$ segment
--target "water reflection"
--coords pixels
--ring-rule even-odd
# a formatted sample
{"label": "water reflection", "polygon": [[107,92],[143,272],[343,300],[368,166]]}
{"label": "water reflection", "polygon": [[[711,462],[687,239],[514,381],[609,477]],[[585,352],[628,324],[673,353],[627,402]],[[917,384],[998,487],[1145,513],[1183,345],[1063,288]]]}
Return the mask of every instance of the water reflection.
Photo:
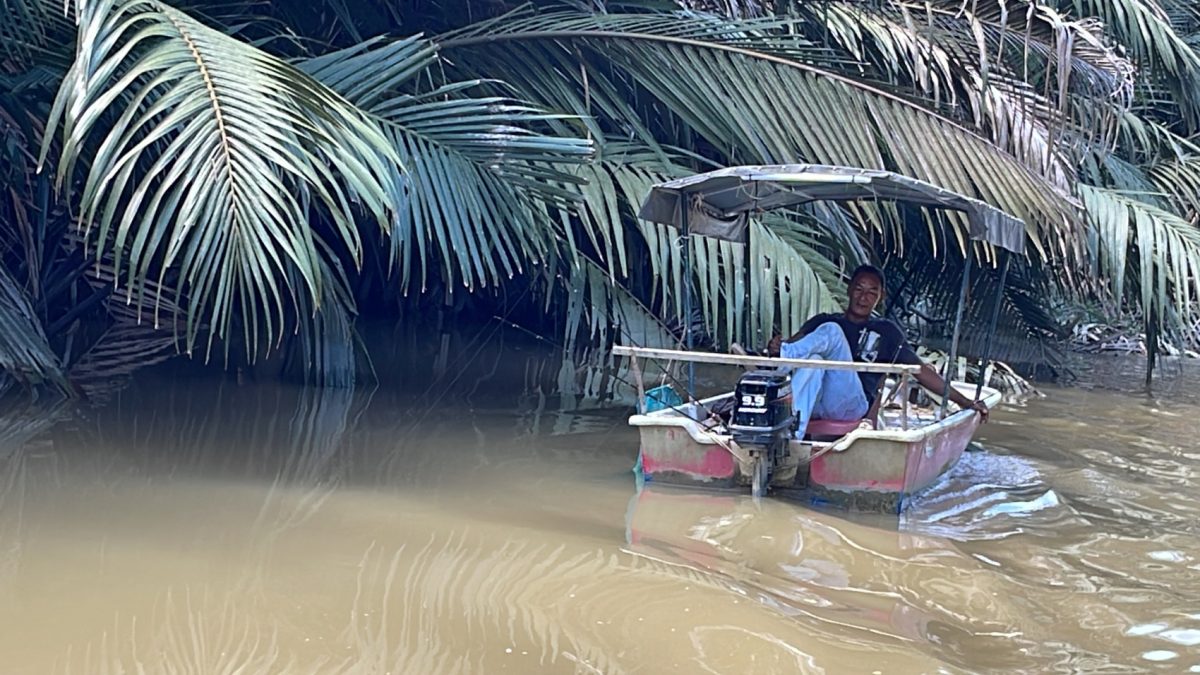
{"label": "water reflection", "polygon": [[104,408],[73,415],[16,411],[0,419],[0,642],[7,672],[614,673],[978,672],[1183,671],[1200,664],[1200,548],[1196,543],[1196,403],[1073,389],[999,413],[948,479],[917,500],[902,519],[819,511],[778,500],[635,486],[630,470],[638,443],[621,410],[587,409],[530,386],[526,355],[492,359],[489,379],[472,378],[466,395],[419,385],[413,389],[317,390],[217,381],[141,381]]}

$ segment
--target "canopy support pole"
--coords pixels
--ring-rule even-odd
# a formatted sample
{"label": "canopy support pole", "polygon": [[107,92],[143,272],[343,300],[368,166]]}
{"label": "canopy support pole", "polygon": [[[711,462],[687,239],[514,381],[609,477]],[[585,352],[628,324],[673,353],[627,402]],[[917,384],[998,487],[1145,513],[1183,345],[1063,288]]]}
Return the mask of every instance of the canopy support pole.
{"label": "canopy support pole", "polygon": [[984,383],[986,369],[996,328],[1011,258],[1008,250],[1001,250],[1003,260],[1001,264],[1001,274],[985,344],[980,362],[980,370],[974,400],[979,400]]}
{"label": "canopy support pole", "polygon": [[949,396],[956,368],[961,327],[970,281],[970,277],[974,259],[972,247],[968,241],[966,248],[966,263],[964,268],[949,357],[947,364],[939,418],[945,418],[949,402]]}
{"label": "canopy support pole", "polygon": [[745,334],[743,338],[743,345],[750,349],[756,349],[758,345],[754,331],[753,320],[753,309],[751,305],[752,291],[751,286],[754,276],[751,269],[752,259],[750,245],[750,240],[752,224],[747,222],[747,236],[743,246],[743,271],[744,295],[742,303],[743,313],[743,322]]}
{"label": "canopy support pole", "polygon": [[[684,341],[686,350],[691,351],[693,347],[692,324],[691,273],[691,254],[688,213],[690,206],[688,202],[689,194],[687,190],[683,190],[680,195],[680,224],[682,247],[683,286],[684,314],[683,321]],[[694,363],[688,362],[688,398],[694,398],[695,386],[695,368]]]}

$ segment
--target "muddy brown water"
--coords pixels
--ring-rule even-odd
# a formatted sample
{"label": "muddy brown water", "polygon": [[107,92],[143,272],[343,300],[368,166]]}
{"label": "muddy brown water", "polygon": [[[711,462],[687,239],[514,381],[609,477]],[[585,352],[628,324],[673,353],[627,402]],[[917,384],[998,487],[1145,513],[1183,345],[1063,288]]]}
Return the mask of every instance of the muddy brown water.
{"label": "muddy brown water", "polygon": [[1200,398],[1192,388],[1200,368],[1183,364],[1153,395],[1138,393],[1139,362],[1114,359],[1086,372],[1086,387],[1046,388],[1048,397],[998,411],[953,472],[900,518],[867,516],[727,494],[636,488],[630,469],[638,442],[619,412],[560,412],[512,382],[508,395],[445,396],[438,391],[308,392],[280,385],[143,380],[97,411],[65,412],[54,426],[38,414],[9,411],[0,424],[0,673],[673,673],[1200,672]]}

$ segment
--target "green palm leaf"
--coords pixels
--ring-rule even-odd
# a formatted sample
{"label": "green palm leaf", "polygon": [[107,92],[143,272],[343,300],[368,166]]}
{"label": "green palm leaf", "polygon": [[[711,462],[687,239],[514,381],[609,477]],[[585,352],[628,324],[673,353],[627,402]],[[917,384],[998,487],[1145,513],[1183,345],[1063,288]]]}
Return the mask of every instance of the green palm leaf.
{"label": "green palm leaf", "polygon": [[1062,0],[1063,4],[1070,5],[1079,15],[1100,17],[1120,43],[1127,46],[1135,61],[1146,68],[1148,74],[1161,73],[1193,129],[1200,123],[1200,54],[1183,39],[1172,24],[1170,17],[1153,0]]}
{"label": "green palm leaf", "polygon": [[411,170],[406,203],[390,228],[394,258],[401,267],[401,285],[407,288],[415,261],[423,284],[431,249],[436,249],[446,273],[454,270],[468,288],[509,278],[531,261],[544,261],[553,247],[553,225],[546,208],[548,202],[571,202],[578,197],[568,186],[581,182],[575,176],[556,167],[586,160],[591,155],[591,143],[584,139],[546,136],[534,128],[564,119],[521,102],[498,96],[471,98],[466,95],[481,84],[477,81],[457,82],[420,93],[409,93],[405,86],[436,63],[436,45],[417,37],[393,42],[374,40],[305,62],[302,68],[375,116],[396,152]]}
{"label": "green palm leaf", "polygon": [[750,290],[750,303],[753,309],[752,324],[758,334],[750,338],[766,341],[775,333],[791,336],[810,317],[820,312],[837,310],[838,298],[831,289],[841,285],[837,268],[819,252],[813,232],[783,216],[775,215],[753,226],[750,239],[750,257],[754,272]]}
{"label": "green palm leaf", "polygon": [[[1064,228],[1078,219],[1062,194],[1002,150],[946,119],[877,89],[813,66],[746,47],[745,34],[729,45],[725,33],[679,37],[672,18],[637,16],[631,18],[552,15],[491,26],[487,34],[464,34],[441,40],[443,51],[453,53],[456,63],[473,73],[505,73],[526,98],[541,96],[546,105],[593,117],[642,137],[654,136],[646,131],[651,125],[665,124],[664,109],[715,147],[727,149],[730,161],[739,163],[805,160],[892,169],[986,200],[1027,220],[1036,245],[1046,236],[1064,255],[1070,247]],[[637,101],[648,113],[644,115],[625,101]]]}
{"label": "green palm leaf", "polygon": [[[175,292],[187,295],[187,351],[191,353],[202,321],[213,327],[209,339],[229,337],[235,317],[240,319],[248,353],[277,339],[294,295],[307,294],[318,307],[324,296],[320,266],[325,253],[310,223],[309,196],[326,211],[334,224],[336,243],[357,262],[362,244],[354,222],[355,202],[385,227],[402,196],[399,159],[376,124],[342,98],[283,61],[201,25],[183,13],[155,0],[100,0],[81,10],[78,56],[59,93],[49,123],[43,161],[60,122],[64,135],[59,184],[72,187],[72,175],[85,153],[91,157],[81,194],[82,222],[99,252],[111,250],[124,278],[127,297],[142,293],[147,279],[165,280],[169,269],[178,277]],[[299,282],[288,283],[292,270]]]}
{"label": "green palm leaf", "polygon": [[1110,283],[1113,295],[1120,301],[1129,299],[1139,303],[1142,311],[1157,317],[1165,334],[1175,335],[1195,346],[1197,337],[1191,329],[1200,318],[1196,303],[1200,300],[1200,229],[1194,224],[1169,211],[1154,206],[1127,194],[1080,184],[1080,195],[1086,206],[1091,230],[1090,243],[1100,271]]}
{"label": "green palm leaf", "polygon": [[[1066,123],[1063,114],[1012,70],[1000,56],[1006,47],[1010,54],[1022,48],[1012,44],[1018,38],[999,27],[983,23],[975,16],[942,12],[930,15],[927,21],[918,21],[903,7],[835,4],[821,14],[829,33],[838,45],[874,65],[894,90],[909,85],[937,104],[959,112],[972,121],[976,129],[1061,190],[1069,191],[1071,169],[1064,148],[1055,142],[1055,132]],[[1039,53],[1028,46],[1023,53],[1026,57]],[[1106,88],[1100,96],[1112,93]]]}
{"label": "green palm leaf", "polygon": [[62,372],[58,357],[49,345],[41,323],[29,299],[21,288],[4,268],[0,266],[0,371],[25,384],[32,385],[48,384],[67,392],[70,388]]}

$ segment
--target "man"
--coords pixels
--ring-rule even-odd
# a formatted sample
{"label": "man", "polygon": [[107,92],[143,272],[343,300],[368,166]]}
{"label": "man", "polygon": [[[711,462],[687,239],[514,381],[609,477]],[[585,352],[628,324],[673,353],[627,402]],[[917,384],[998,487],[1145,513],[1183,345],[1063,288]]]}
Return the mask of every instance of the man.
{"label": "man", "polygon": [[[807,321],[796,334],[786,340],[776,335],[768,344],[768,354],[788,358],[879,363],[899,363],[923,366],[914,376],[922,386],[941,396],[945,389],[945,381],[932,366],[924,363],[910,347],[901,329],[892,321],[871,317],[884,294],[884,276],[880,270],[870,265],[863,265],[854,270],[849,283],[849,304],[842,314],[820,314]],[[856,373],[852,371],[804,368],[795,370],[792,377],[793,405],[798,421],[796,438],[803,438],[810,418],[845,420],[861,419],[875,410],[873,403],[878,392],[882,373]],[[965,409],[974,409],[987,422],[988,408],[983,402],[971,400],[951,387],[950,400]]]}

